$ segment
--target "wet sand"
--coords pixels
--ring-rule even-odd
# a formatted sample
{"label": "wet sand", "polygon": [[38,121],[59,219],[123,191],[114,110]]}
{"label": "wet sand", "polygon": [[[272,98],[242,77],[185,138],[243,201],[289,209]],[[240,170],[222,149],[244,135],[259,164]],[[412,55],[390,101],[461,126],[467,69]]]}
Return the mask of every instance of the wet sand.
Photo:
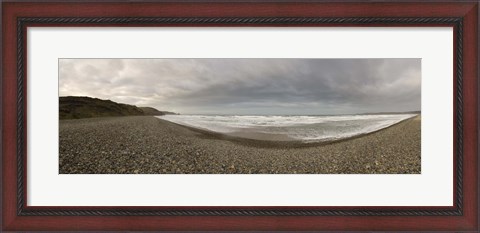
{"label": "wet sand", "polygon": [[[303,143],[289,140],[283,141],[245,139],[237,137],[243,135],[226,135],[183,126],[150,116],[96,118],[60,121],[60,174],[106,173],[110,174],[125,173],[164,174],[320,174],[417,174],[421,173],[420,139],[421,117],[419,116],[406,120],[388,128],[369,134],[334,142],[320,143]],[[275,138],[275,140],[282,140],[285,138]],[[261,139],[264,135],[256,135]]]}

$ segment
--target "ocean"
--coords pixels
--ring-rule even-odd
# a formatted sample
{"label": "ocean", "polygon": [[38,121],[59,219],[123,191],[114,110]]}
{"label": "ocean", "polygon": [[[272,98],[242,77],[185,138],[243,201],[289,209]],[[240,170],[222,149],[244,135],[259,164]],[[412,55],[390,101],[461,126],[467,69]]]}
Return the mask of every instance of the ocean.
{"label": "ocean", "polygon": [[256,115],[169,115],[157,116],[158,118],[179,124],[188,126],[204,130],[247,138],[255,139],[259,139],[258,135],[262,135],[261,140],[278,140],[299,141],[307,143],[313,142],[332,141],[342,139],[373,132],[385,128],[402,121],[416,116],[418,114],[378,114],[374,115],[347,115],[325,116],[283,116],[267,115],[264,116]]}

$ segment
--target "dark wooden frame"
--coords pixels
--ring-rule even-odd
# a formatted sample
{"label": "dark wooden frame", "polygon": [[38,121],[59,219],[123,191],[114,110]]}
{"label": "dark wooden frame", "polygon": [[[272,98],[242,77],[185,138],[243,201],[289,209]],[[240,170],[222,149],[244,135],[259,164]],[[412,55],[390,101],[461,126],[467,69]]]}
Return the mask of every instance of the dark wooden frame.
{"label": "dark wooden frame", "polygon": [[[2,2],[2,97],[1,105],[2,133],[2,230],[16,231],[91,230],[326,230],[411,230],[478,231],[478,98],[478,1],[454,2],[427,2],[369,3],[365,2],[346,3],[342,2],[306,2],[302,3],[278,2],[223,3],[219,2],[141,3],[115,2],[87,3],[66,3]],[[419,206],[405,207],[32,207],[26,206],[26,120],[26,28],[35,26],[270,26],[449,26],[454,28],[454,102],[454,203],[452,207],[423,207]]]}

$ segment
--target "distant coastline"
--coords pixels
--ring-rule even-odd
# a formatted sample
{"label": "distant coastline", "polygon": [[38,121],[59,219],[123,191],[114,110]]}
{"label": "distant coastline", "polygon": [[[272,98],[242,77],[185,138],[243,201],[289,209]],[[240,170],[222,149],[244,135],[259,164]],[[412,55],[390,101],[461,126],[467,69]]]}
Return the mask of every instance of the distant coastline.
{"label": "distant coastline", "polygon": [[[173,115],[180,115],[180,113],[171,112],[171,111],[158,110],[152,107],[136,107],[138,106],[122,103],[114,102],[114,101],[85,96],[61,96],[59,99],[59,113],[60,119],[77,119],[86,118],[103,117],[126,116],[138,116],[143,115],[150,116]],[[331,114],[225,114],[221,113],[215,114],[187,114],[190,115],[211,115],[226,116],[237,115],[242,116],[251,115],[292,116],[332,116],[355,115],[404,114],[421,114],[421,110],[413,110],[415,111],[393,112],[375,112],[353,113]]]}
{"label": "distant coastline", "polygon": [[134,105],[130,105],[116,102],[110,100],[106,100],[84,96],[68,96],[59,98],[59,120],[68,119],[77,119],[86,118],[103,117],[126,116],[157,116],[171,114],[177,114],[177,113],[166,111],[160,111],[152,107],[138,107]]}

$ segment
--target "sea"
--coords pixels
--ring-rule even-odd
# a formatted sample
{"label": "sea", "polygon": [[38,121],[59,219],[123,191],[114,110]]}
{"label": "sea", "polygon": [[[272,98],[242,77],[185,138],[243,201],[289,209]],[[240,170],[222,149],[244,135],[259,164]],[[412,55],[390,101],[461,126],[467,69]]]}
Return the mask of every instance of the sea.
{"label": "sea", "polygon": [[[377,131],[418,115],[416,114],[362,114],[358,115],[302,116],[266,115],[169,115],[157,116],[158,118],[179,124],[204,130],[230,135],[234,135],[250,139],[249,135],[258,135],[252,139],[258,139],[259,134],[263,135],[266,140],[270,138],[281,138],[308,143],[312,142],[333,141],[352,137]],[[272,137],[267,136],[272,134]]]}

